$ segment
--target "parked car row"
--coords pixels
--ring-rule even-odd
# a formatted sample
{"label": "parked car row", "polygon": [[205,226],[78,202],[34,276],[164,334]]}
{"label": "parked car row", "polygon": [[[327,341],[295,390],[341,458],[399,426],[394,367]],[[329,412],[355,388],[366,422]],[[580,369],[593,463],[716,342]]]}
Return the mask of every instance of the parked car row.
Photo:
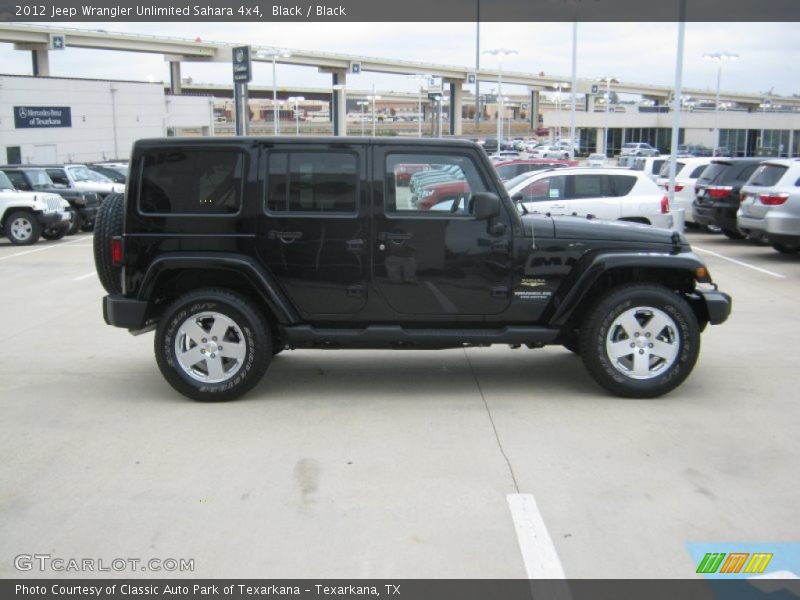
{"label": "parked car row", "polygon": [[[748,158],[702,158],[678,158],[675,185],[675,204],[685,210],[686,222],[720,231],[730,239],[738,240],[747,238],[768,243],[780,253],[797,254],[800,250],[800,159],[752,157]],[[659,185],[668,192],[668,164],[664,164],[658,180]]]}
{"label": "parked car row", "polygon": [[[127,177],[127,165],[123,163],[104,163],[96,165],[70,164],[37,166],[21,165],[0,166],[0,231],[15,245],[32,245],[41,238],[53,240],[82,231],[92,231],[98,210],[104,198],[112,193],[125,191],[125,181]],[[109,171],[114,180],[105,175],[101,171]]]}

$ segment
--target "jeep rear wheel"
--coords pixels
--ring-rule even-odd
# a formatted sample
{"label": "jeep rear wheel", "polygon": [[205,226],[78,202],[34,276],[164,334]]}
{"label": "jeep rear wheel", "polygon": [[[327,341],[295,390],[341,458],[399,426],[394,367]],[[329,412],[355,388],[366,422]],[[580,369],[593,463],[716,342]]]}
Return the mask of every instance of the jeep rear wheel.
{"label": "jeep rear wheel", "polygon": [[106,291],[110,294],[121,294],[121,267],[113,265],[111,253],[111,243],[113,238],[122,235],[124,204],[124,196],[120,194],[109,194],[99,208],[94,225],[93,247],[96,270],[101,283]]}
{"label": "jeep rear wheel", "polygon": [[44,239],[52,241],[58,240],[63,238],[67,234],[68,228],[66,227],[60,227],[56,228],[54,227],[52,228],[47,228],[42,231],[41,235]]}
{"label": "jeep rear wheel", "polygon": [[700,331],[695,314],[684,299],[668,289],[658,285],[646,284],[631,284],[614,289],[606,294],[589,310],[582,327],[580,341],[583,361],[588,371],[598,383],[613,393],[623,397],[648,398],[659,396],[671,391],[686,379],[694,367],[699,353]]}
{"label": "jeep rear wheel", "polygon": [[208,288],[189,293],[175,301],[166,311],[159,322],[155,338],[155,353],[158,366],[168,383],[183,395],[198,401],[226,401],[238,398],[254,387],[267,369],[273,354],[270,333],[262,314],[243,297],[225,290]]}
{"label": "jeep rear wheel", "polygon": [[25,211],[18,211],[9,215],[5,222],[5,234],[13,245],[30,245],[34,244],[38,241],[41,234],[41,226],[32,213]]}
{"label": "jeep rear wheel", "polygon": [[784,244],[777,243],[772,245],[773,249],[783,254],[796,254],[800,253],[800,245],[796,245]]}

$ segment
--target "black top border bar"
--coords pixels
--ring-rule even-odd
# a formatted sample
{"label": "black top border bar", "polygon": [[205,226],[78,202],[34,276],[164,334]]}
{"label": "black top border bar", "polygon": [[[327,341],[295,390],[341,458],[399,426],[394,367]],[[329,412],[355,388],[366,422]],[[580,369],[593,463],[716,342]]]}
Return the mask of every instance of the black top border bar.
{"label": "black top border bar", "polygon": [[496,22],[677,22],[681,2],[686,2],[686,22],[800,22],[800,1],[796,0],[434,0],[121,0],[0,0],[0,21],[44,23],[53,22],[246,22],[254,23],[277,22]]}

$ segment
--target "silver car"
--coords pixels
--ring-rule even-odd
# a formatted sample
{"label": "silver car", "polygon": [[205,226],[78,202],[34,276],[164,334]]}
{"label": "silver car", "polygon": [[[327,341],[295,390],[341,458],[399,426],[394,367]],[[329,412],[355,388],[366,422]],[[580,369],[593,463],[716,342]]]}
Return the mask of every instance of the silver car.
{"label": "silver car", "polygon": [[759,166],[741,190],[741,202],[737,214],[738,227],[752,237],[765,239],[780,253],[793,254],[800,252],[800,159],[769,159]]}

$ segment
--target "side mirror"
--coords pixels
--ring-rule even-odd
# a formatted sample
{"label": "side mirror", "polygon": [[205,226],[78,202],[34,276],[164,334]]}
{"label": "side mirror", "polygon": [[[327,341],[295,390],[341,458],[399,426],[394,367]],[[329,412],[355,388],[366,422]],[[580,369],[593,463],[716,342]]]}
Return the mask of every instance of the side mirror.
{"label": "side mirror", "polygon": [[512,201],[517,204],[522,203],[524,200],[524,195],[520,192],[512,196]]}
{"label": "side mirror", "polygon": [[495,194],[487,192],[478,192],[473,194],[472,203],[473,201],[473,215],[476,220],[491,220],[500,215],[500,198]]}

